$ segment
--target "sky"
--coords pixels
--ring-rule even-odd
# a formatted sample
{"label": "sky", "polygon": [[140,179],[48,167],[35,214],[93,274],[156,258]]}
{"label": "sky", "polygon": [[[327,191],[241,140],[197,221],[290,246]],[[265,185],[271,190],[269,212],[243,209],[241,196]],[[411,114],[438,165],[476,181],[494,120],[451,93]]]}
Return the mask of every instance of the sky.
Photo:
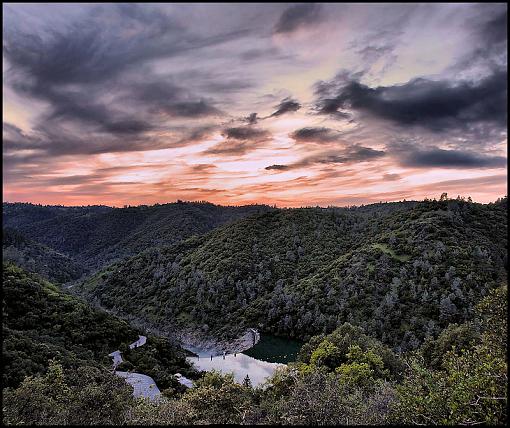
{"label": "sky", "polygon": [[283,207],[345,205],[439,197],[444,192],[486,203],[507,195],[507,4],[334,4],[330,3],[216,4],[3,4],[3,200],[45,204],[117,206],[203,200],[225,205],[264,203]]}

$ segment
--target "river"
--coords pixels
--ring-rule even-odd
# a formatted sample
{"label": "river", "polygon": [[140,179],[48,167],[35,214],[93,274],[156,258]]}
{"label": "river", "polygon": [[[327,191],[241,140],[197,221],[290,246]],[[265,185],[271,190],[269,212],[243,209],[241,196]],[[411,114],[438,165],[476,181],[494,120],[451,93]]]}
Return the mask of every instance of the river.
{"label": "river", "polygon": [[297,354],[303,342],[290,339],[285,339],[270,335],[263,334],[255,346],[245,351],[239,353],[216,356],[212,356],[208,352],[195,349],[193,350],[199,357],[188,357],[188,361],[193,362],[196,368],[200,370],[210,371],[214,369],[226,373],[232,372],[237,382],[241,383],[248,374],[253,386],[257,386],[264,382],[266,378],[272,375],[276,368],[296,360]]}

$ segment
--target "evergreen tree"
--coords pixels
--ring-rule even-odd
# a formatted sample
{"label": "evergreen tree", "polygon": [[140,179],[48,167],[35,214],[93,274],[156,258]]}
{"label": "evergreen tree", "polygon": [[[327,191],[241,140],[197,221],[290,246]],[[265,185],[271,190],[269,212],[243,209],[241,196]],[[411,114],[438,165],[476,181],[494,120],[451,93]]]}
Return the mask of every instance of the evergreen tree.
{"label": "evergreen tree", "polygon": [[250,379],[248,374],[247,374],[243,381],[242,385],[248,388],[252,388],[252,384],[251,379]]}

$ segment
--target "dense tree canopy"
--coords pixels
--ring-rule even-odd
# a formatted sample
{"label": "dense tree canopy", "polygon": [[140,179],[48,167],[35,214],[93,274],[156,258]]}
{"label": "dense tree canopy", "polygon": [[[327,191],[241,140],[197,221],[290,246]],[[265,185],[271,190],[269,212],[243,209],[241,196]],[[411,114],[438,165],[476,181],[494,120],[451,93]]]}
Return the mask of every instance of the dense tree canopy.
{"label": "dense tree canopy", "polygon": [[156,381],[160,380],[163,388],[179,385],[172,375],[179,372],[194,376],[193,371],[185,360],[185,352],[164,338],[149,337],[145,347],[128,351],[128,344],[136,340],[142,331],[132,327],[125,321],[103,311],[92,308],[86,302],[62,292],[58,288],[34,274],[30,274],[11,264],[3,264],[3,359],[4,365],[3,386],[18,386],[26,376],[44,372],[50,359],[57,358],[64,367],[76,368],[82,366],[111,367],[112,361],[107,355],[116,349],[125,349],[123,356],[134,372],[140,369],[146,370],[148,365]]}
{"label": "dense tree canopy", "polygon": [[462,323],[472,317],[474,305],[490,290],[507,277],[506,203],[484,205],[455,200],[385,204],[350,209],[320,208],[278,210],[250,217],[214,230],[205,235],[188,239],[170,247],[149,250],[99,272],[78,288],[87,297],[123,315],[135,315],[156,328],[201,328],[206,324],[209,334],[226,337],[238,334],[247,327],[256,327],[264,331],[292,337],[299,337],[331,332],[345,322],[360,326],[397,351],[415,350],[427,337],[435,337],[451,323]]}
{"label": "dense tree canopy", "polygon": [[36,242],[25,237],[20,233],[12,229],[3,228],[3,241],[2,256],[4,261],[12,262],[30,272],[38,273],[45,278],[55,283],[64,283],[78,279],[86,272],[82,266],[71,258],[42,244]]}
{"label": "dense tree canopy", "polygon": [[477,320],[481,326],[481,336],[467,343],[451,342],[450,349],[442,348],[443,354],[434,368],[426,367],[424,357],[430,350],[429,346],[420,353],[409,358],[409,369],[403,383],[397,386],[398,398],[395,408],[395,418],[404,423],[441,425],[445,424],[466,425],[485,424],[494,425],[505,424],[507,417],[507,394],[508,374],[507,351],[507,318],[508,298],[507,287],[503,286],[491,292],[477,307],[478,315]]}
{"label": "dense tree canopy", "polygon": [[[507,199],[485,205],[444,197],[439,201],[407,202],[344,208],[271,209],[267,207],[218,207],[211,204],[180,203],[149,207],[44,207],[28,204],[4,204],[4,248],[10,261],[3,264],[3,412],[5,424],[112,425],[253,424],[306,425],[427,424],[440,425],[507,424],[507,286]],[[254,389],[248,375],[241,384],[230,374],[196,372],[186,361],[186,352],[167,338],[143,331],[189,330],[229,340],[248,327],[305,340],[296,361],[276,370],[264,383]],[[131,386],[112,373],[109,353],[119,348],[125,361],[118,368],[151,375],[163,393],[159,402],[133,398]],[[70,287],[60,288],[47,281],[68,282],[87,270],[89,276]],[[194,386],[186,390],[173,376],[177,371],[194,380]],[[128,349],[141,333],[148,336],[144,347]],[[96,271],[98,266],[143,251]]]}
{"label": "dense tree canopy", "polygon": [[18,203],[3,203],[3,226],[16,230],[29,238],[66,255],[86,269],[94,270],[114,260],[129,256],[151,247],[171,244],[194,235],[205,233],[213,228],[248,215],[269,210],[269,206],[253,205],[238,207],[226,207],[214,205],[210,203],[189,203],[179,202],[170,204],[117,208],[101,206],[74,207],[46,206]]}

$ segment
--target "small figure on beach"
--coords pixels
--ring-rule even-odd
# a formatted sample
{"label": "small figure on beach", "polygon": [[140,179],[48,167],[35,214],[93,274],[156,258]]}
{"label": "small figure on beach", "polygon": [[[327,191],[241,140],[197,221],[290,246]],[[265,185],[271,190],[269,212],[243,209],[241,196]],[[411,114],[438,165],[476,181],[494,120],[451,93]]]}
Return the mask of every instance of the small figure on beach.
{"label": "small figure on beach", "polygon": [[223,359],[225,359],[226,352],[224,350],[223,355]]}
{"label": "small figure on beach", "polygon": [[234,357],[236,357],[236,353],[234,353]]}
{"label": "small figure on beach", "polygon": [[210,357],[210,358],[212,362],[213,357],[212,353]]}

